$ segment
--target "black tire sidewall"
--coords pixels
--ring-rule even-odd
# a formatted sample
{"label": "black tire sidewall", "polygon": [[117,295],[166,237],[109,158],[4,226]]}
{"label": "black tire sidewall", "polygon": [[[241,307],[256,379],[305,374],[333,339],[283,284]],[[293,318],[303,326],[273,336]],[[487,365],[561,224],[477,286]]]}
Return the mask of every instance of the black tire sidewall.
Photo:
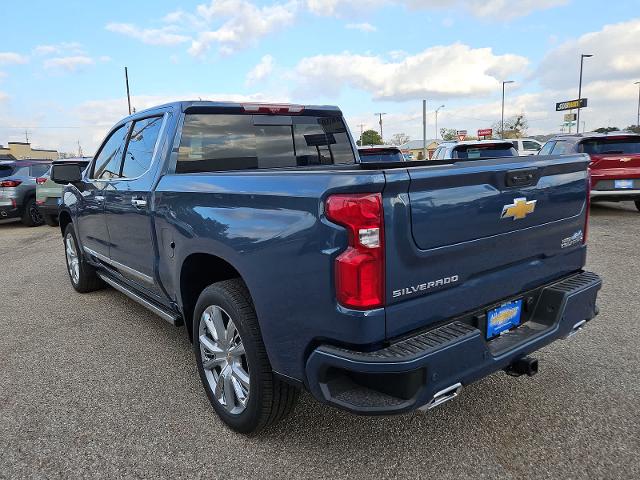
{"label": "black tire sidewall", "polygon": [[39,226],[43,224],[42,214],[40,216],[40,220],[35,222],[31,215],[31,208],[37,208],[36,202],[35,198],[29,198],[26,202],[24,208],[22,219],[22,223],[26,226],[30,227]]}
{"label": "black tire sidewall", "polygon": [[[224,288],[214,284],[204,290],[200,296],[194,311],[193,324],[193,348],[199,373],[206,393],[213,407],[222,420],[235,430],[242,433],[249,433],[255,430],[260,423],[264,398],[265,379],[262,372],[265,367],[263,363],[264,359],[260,358],[256,341],[262,341],[255,338],[247,324],[250,321]],[[206,308],[213,305],[217,305],[226,311],[234,322],[244,345],[249,369],[250,389],[248,404],[244,411],[238,414],[231,414],[219,403],[210,387],[203,368],[200,349],[200,343],[198,338],[200,317]],[[255,312],[252,308],[253,320],[255,320]]]}

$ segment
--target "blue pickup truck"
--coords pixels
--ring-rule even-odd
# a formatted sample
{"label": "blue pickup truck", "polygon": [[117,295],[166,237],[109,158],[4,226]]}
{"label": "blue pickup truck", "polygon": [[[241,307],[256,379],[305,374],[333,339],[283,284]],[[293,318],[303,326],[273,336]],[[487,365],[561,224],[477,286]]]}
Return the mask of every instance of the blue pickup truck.
{"label": "blue pickup truck", "polygon": [[355,144],[338,107],[214,102],[178,102],[137,113],[118,122],[108,134],[86,171],[70,162],[53,165],[52,179],[66,185],[59,216],[71,284],[81,294],[109,284],[176,326],[185,325],[206,394],[220,418],[237,432],[254,433],[290,413],[302,388],[309,390],[318,400],[358,414],[379,415],[431,408],[457,396],[465,385],[502,369],[512,375],[535,374],[538,366],[531,352],[576,332],[597,315],[596,297],[602,283],[597,275],[584,271],[588,220],[588,157],[581,155],[360,163]]}

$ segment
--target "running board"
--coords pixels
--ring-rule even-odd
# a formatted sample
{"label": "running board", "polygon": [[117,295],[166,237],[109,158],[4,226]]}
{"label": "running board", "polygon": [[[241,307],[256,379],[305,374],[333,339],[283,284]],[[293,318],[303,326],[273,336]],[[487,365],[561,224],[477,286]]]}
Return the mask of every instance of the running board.
{"label": "running board", "polygon": [[111,277],[101,272],[97,272],[97,275],[106,283],[122,293],[168,322],[175,326],[181,326],[183,322],[181,316],[165,309],[148,300],[128,287],[123,285],[115,280]]}

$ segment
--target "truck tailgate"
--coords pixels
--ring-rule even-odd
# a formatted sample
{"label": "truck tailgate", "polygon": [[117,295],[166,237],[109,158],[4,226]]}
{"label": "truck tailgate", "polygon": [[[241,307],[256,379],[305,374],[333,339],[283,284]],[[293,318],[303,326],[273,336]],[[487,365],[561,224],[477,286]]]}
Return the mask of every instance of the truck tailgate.
{"label": "truck tailgate", "polygon": [[559,157],[539,156],[480,160],[461,163],[410,168],[404,173],[386,170],[385,202],[387,335],[391,337],[447,319],[484,305],[502,300],[580,269],[584,265],[585,251],[582,240],[587,209],[588,157],[584,155]]}

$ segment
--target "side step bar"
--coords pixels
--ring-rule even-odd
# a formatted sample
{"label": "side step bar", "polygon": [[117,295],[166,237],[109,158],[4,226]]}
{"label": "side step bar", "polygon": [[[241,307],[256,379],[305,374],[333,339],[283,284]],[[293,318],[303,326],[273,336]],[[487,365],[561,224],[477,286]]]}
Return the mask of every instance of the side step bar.
{"label": "side step bar", "polygon": [[179,326],[183,324],[181,316],[162,307],[148,300],[128,287],[118,282],[111,277],[101,272],[97,272],[97,275],[106,283],[157,315],[171,324],[175,326]]}

